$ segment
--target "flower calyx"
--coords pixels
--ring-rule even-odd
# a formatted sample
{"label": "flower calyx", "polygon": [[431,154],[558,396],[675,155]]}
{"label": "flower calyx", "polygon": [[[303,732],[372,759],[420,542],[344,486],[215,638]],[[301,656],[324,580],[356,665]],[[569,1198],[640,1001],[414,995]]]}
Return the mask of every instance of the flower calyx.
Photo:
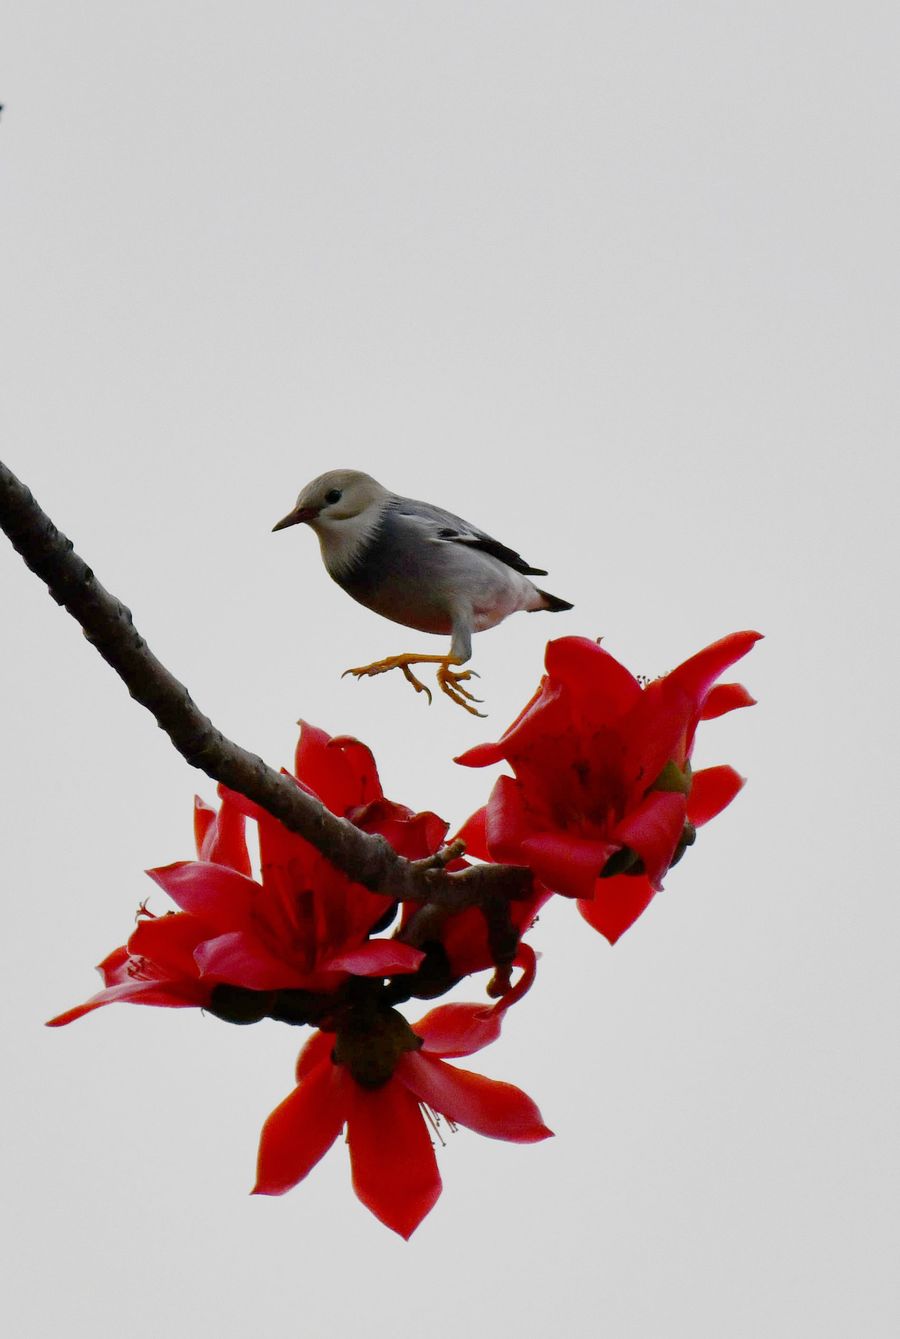
{"label": "flower calyx", "polygon": [[332,1055],[334,1063],[344,1066],[359,1086],[369,1090],[380,1088],[392,1078],[398,1061],[404,1053],[418,1051],[424,1042],[396,1009],[376,1006],[369,1007],[364,1003],[347,1011],[340,1020]]}
{"label": "flower calyx", "polygon": [[690,760],[685,760],[682,767],[673,759],[669,759],[664,766],[655,781],[649,788],[647,793],[655,792],[681,793],[686,796],[690,795],[692,784],[692,770]]}

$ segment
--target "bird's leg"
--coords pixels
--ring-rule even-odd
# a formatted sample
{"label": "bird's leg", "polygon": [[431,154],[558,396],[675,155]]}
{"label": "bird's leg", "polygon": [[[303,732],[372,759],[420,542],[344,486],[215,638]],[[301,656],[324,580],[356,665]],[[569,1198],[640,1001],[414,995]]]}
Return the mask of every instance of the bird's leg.
{"label": "bird's leg", "polygon": [[461,663],[458,658],[451,656],[404,653],[365,666],[351,668],[344,672],[344,676],[350,674],[358,678],[378,675],[399,668],[417,693],[424,692],[430,704],[432,700],[431,690],[412,673],[411,665],[434,664],[438,665],[437,680],[442,692],[473,715],[482,716],[469,704],[478,700],[461,684],[476,675],[472,670],[457,672],[450,667]]}

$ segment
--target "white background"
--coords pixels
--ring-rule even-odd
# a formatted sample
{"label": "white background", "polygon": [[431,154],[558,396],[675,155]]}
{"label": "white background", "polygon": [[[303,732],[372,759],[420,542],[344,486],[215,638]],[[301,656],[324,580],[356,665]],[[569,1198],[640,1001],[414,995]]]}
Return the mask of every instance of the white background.
{"label": "white background", "polygon": [[[0,52],[2,454],[135,617],[148,640],[225,731],[277,764],[290,762],[298,715],[373,745],[389,796],[460,821],[483,800],[493,775],[454,768],[450,756],[505,726],[535,685],[548,635],[597,635],[634,670],[653,675],[736,627],[767,633],[739,672],[761,704],[705,728],[696,759],[733,762],[751,783],[703,835],[644,919],[612,950],[563,901],[547,910],[531,938],[544,954],[537,986],[480,1064],[531,1092],[558,1137],[534,1148],[493,1144],[463,1130],[439,1153],[446,1193],[408,1246],[354,1200],[340,1144],[302,1187],[280,1200],[249,1198],[259,1126],[289,1088],[299,1035],[270,1023],[241,1031],[196,1013],[113,1007],[59,1032],[42,1022],[95,990],[91,965],[126,937],[139,899],[165,907],[140,870],[190,855],[191,796],[214,788],[190,771],[9,548],[0,549],[3,914],[2,948],[4,1307],[16,1336],[317,1334],[676,1337],[891,1336],[897,1333],[897,698],[898,22],[896,4],[587,2],[85,3],[29,1],[7,7]],[[396,490],[456,509],[552,571],[545,584],[577,605],[567,616],[519,616],[474,643],[490,719],[476,722],[442,699],[429,710],[400,680],[341,681],[343,668],[402,650],[439,648],[356,607],[325,576],[310,532],[269,533],[309,477],[339,464],[364,468]]]}

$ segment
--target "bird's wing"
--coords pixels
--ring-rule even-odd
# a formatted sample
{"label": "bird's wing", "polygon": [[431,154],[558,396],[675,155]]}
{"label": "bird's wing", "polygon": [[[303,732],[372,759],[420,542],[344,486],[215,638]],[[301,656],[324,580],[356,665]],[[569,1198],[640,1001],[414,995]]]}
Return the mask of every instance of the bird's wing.
{"label": "bird's wing", "polygon": [[419,525],[431,542],[456,544],[487,553],[523,575],[547,575],[546,570],[533,568],[515,551],[459,517],[431,504],[404,498],[395,498],[391,506],[397,513]]}

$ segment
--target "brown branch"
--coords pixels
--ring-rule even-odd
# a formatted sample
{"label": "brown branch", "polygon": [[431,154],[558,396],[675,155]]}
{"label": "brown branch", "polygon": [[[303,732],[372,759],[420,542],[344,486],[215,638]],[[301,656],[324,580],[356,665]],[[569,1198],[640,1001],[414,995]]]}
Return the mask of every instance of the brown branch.
{"label": "brown branch", "polygon": [[[185,688],[151,652],[133,624],[131,612],[103,586],[16,476],[0,461],[0,526],[31,570],[45,582],[52,597],[78,621],[88,639],[124,682],[132,697],[148,710],[188,763],[255,802],[317,848],[334,866],[367,888],[402,901],[416,901],[439,910],[439,919],[470,906],[482,907],[492,926],[497,922],[497,908],[529,895],[532,880],[528,870],[512,866],[480,865],[456,873],[444,870],[448,853],[413,863],[399,856],[382,836],[366,834],[333,813],[259,758],[225,737],[198,708]],[[422,933],[433,919],[425,915],[420,922]],[[503,937],[495,929],[490,937],[499,943]],[[413,923],[411,939],[421,938]],[[509,951],[504,944],[502,959],[509,960]]]}

